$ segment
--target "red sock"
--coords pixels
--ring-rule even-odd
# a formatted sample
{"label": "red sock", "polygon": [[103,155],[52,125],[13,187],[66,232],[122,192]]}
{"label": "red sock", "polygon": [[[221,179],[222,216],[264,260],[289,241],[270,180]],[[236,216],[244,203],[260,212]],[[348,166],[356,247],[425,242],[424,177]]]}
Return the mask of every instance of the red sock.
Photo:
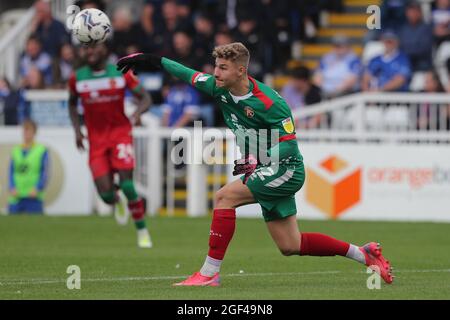
{"label": "red sock", "polygon": [[133,220],[137,221],[139,220],[143,220],[145,215],[145,211],[144,202],[142,198],[139,199],[134,201],[129,201],[128,203],[128,207],[131,214],[133,218]]}
{"label": "red sock", "polygon": [[301,242],[300,255],[319,256],[336,256],[334,255],[346,256],[350,245],[347,243],[336,239],[324,234],[316,233],[301,233]]}
{"label": "red sock", "polygon": [[223,260],[227,247],[233,236],[235,229],[235,219],[236,221],[235,209],[215,209],[213,215],[213,219],[211,225],[209,243],[209,249],[208,256],[215,259],[219,260]]}

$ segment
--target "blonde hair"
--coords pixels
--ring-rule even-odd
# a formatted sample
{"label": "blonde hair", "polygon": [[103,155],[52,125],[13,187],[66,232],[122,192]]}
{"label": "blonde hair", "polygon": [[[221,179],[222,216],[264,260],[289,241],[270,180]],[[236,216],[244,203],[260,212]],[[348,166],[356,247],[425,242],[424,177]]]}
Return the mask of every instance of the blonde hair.
{"label": "blonde hair", "polygon": [[246,68],[248,68],[250,56],[248,49],[240,42],[236,42],[227,44],[215,47],[211,55],[215,58],[221,58],[235,62],[242,65]]}

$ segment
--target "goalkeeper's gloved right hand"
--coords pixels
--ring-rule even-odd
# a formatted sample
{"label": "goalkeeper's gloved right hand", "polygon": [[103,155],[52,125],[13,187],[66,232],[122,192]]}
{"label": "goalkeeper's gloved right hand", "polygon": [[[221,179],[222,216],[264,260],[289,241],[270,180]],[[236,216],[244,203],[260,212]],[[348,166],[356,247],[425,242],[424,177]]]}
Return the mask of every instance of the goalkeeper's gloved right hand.
{"label": "goalkeeper's gloved right hand", "polygon": [[236,160],[234,161],[235,167],[234,166],[233,176],[243,174],[245,174],[243,181],[243,184],[246,184],[250,176],[252,175],[256,168],[258,164],[258,160],[257,159],[254,155],[250,154],[248,156],[243,159]]}
{"label": "goalkeeper's gloved right hand", "polygon": [[153,54],[139,53],[134,53],[121,58],[117,62],[117,70],[118,70],[125,74],[127,72],[131,69],[135,74],[139,71],[157,71],[161,69],[161,57]]}

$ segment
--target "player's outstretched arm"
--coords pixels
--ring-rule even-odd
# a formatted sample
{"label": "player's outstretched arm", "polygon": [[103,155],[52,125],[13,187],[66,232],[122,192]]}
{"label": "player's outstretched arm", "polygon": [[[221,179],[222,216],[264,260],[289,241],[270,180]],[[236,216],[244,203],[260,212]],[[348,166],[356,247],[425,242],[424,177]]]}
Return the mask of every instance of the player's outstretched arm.
{"label": "player's outstretched arm", "polygon": [[161,63],[162,57],[153,54],[147,53],[134,53],[121,58],[117,62],[117,70],[121,71],[125,75],[130,69],[135,73],[145,71],[150,72],[159,71],[162,67]]}
{"label": "player's outstretched arm", "polygon": [[164,57],[161,57],[153,54],[141,53],[136,53],[124,57],[118,60],[117,65],[117,69],[124,73],[128,72],[129,70],[133,70],[134,74],[140,71],[150,71],[148,72],[163,70],[187,83],[192,85],[207,94],[213,95],[215,84],[214,78],[210,75],[207,75],[193,69],[187,67],[177,62]]}

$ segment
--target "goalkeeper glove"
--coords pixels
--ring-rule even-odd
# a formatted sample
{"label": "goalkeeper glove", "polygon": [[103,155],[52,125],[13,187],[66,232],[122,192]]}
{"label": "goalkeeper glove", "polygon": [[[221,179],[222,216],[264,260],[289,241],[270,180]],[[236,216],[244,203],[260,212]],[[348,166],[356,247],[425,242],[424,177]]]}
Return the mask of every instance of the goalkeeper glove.
{"label": "goalkeeper glove", "polygon": [[234,166],[233,176],[243,174],[245,174],[243,181],[245,185],[247,181],[254,171],[256,169],[258,162],[255,156],[251,154],[249,154],[246,158],[234,161],[235,167]]}
{"label": "goalkeeper glove", "polygon": [[121,58],[117,62],[117,70],[118,70],[125,74],[127,72],[131,69],[135,74],[139,71],[157,71],[162,68],[161,61],[161,57],[153,54],[139,53],[134,53]]}

